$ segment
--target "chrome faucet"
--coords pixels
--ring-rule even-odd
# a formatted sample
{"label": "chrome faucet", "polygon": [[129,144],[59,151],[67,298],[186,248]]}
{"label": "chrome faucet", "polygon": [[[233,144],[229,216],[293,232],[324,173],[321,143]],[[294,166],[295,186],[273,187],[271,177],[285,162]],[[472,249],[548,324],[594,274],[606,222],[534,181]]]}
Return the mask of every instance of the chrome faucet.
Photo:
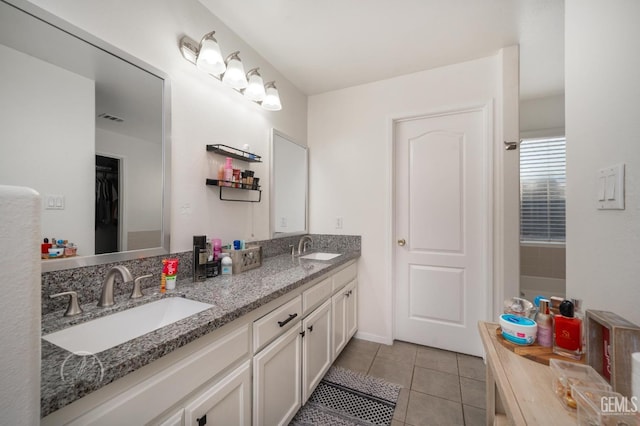
{"label": "chrome faucet", "polygon": [[313,243],[312,239],[309,235],[305,235],[300,238],[298,246],[298,255],[300,255],[307,251],[308,246],[306,245]]}
{"label": "chrome faucet", "polygon": [[98,305],[100,307],[106,307],[114,305],[114,284],[115,276],[119,274],[124,282],[134,281],[130,271],[124,266],[119,265],[112,267],[107,273],[103,284],[102,293]]}

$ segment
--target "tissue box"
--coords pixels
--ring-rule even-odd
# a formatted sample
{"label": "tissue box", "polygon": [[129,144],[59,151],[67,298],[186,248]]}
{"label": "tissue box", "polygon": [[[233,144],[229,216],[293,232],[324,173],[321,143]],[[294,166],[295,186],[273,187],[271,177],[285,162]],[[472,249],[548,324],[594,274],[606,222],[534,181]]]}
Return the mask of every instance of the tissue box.
{"label": "tissue box", "polygon": [[251,246],[241,250],[230,250],[224,249],[223,252],[228,253],[232,260],[232,270],[233,274],[240,273],[252,269],[260,267],[262,263],[262,246]]}

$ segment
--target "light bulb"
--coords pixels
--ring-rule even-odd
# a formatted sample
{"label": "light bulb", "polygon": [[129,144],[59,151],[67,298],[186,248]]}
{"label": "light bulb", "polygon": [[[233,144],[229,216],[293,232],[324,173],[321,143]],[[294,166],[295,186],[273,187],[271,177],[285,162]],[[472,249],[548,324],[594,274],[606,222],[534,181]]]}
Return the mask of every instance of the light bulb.
{"label": "light bulb", "polygon": [[221,53],[217,40],[213,37],[214,31],[210,33],[206,34],[202,39],[196,61],[196,64],[199,69],[213,75],[218,76],[224,72],[225,72],[226,66]]}
{"label": "light bulb", "polygon": [[244,95],[247,99],[258,102],[262,101],[265,97],[266,94],[263,80],[259,72],[259,68],[254,68],[247,73],[248,85],[244,91]]}
{"label": "light bulb", "polygon": [[262,102],[262,107],[267,110],[272,111],[278,111],[282,109],[282,107],[278,91],[275,85],[275,82],[272,81],[265,84],[266,94],[265,98]]}
{"label": "light bulb", "polygon": [[239,50],[231,54],[227,57],[225,61],[227,68],[221,80],[226,84],[235,89],[243,89],[247,87],[248,83],[245,74],[244,68],[241,61],[239,57]]}

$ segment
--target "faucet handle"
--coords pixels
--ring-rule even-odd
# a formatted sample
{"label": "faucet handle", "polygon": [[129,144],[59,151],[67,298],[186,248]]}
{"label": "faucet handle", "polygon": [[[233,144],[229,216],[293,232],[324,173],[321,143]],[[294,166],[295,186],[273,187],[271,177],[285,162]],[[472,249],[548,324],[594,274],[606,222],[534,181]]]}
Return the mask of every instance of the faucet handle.
{"label": "faucet handle", "polygon": [[294,245],[289,245],[290,253],[293,257],[295,254],[295,249]]}
{"label": "faucet handle", "polygon": [[149,275],[144,275],[139,277],[134,280],[134,284],[132,292],[130,298],[133,299],[142,297],[143,295],[141,288],[141,281],[144,279],[153,277],[153,274],[147,274]]}
{"label": "faucet handle", "polygon": [[78,315],[84,311],[80,307],[78,303],[77,291],[66,291],[68,292],[63,292],[55,294],[49,296],[51,299],[63,296],[70,296],[68,306],[64,316],[67,317]]}

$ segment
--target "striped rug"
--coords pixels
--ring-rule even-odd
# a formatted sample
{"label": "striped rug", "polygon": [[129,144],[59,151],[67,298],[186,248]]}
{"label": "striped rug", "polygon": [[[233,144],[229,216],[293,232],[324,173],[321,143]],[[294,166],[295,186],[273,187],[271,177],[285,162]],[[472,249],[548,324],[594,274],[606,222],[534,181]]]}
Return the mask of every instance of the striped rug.
{"label": "striped rug", "polygon": [[338,367],[331,367],[307,402],[298,412],[290,424],[297,426],[310,426],[329,425],[333,426],[372,425],[390,425],[401,386],[384,381],[384,380]]}

